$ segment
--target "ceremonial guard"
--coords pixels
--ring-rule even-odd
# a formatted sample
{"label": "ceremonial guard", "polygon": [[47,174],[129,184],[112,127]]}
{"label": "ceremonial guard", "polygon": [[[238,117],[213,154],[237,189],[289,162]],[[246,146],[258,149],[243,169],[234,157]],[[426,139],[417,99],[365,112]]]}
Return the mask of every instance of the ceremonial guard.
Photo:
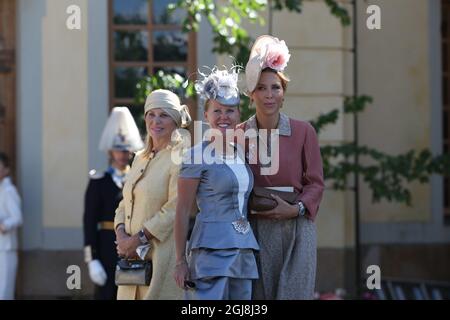
{"label": "ceremonial guard", "polygon": [[85,261],[88,265],[90,278],[96,286],[94,296],[95,300],[111,300],[116,299],[117,289],[114,278],[115,268],[118,259],[115,242],[114,222],[115,211],[122,198],[122,190],[133,153],[143,148],[143,143],[135,122],[128,108],[124,107],[115,107],[112,111],[102,134],[99,147],[100,151],[108,152],[110,167],[102,173],[91,169],[89,182],[85,196],[84,216],[83,220],[84,228],[84,249]]}

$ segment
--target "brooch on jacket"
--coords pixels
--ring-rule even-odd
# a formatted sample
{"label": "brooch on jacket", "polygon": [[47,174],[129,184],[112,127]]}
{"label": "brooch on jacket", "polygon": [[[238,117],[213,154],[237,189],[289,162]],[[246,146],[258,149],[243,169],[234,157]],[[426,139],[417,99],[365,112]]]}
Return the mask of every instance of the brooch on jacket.
{"label": "brooch on jacket", "polygon": [[241,217],[241,218],[233,222],[232,223],[233,226],[235,230],[239,233],[245,234],[249,232],[250,230],[250,225],[248,221],[248,220],[243,217]]}

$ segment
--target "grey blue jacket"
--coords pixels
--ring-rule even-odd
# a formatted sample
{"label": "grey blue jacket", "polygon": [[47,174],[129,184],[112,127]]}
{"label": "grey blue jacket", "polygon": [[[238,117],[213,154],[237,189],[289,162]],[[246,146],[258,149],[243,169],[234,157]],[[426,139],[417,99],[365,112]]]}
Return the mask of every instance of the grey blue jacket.
{"label": "grey blue jacket", "polygon": [[[225,163],[214,163],[210,164],[204,157],[201,157],[210,142],[206,141],[195,146],[188,151],[184,158],[179,177],[182,178],[196,178],[200,179],[196,197],[199,210],[191,236],[189,248],[229,249],[234,248],[260,250],[252,230],[245,234],[240,233],[235,230],[232,223],[241,217],[238,198],[239,184],[232,170]],[[246,220],[247,217],[247,205],[250,194],[253,187],[253,175],[248,165],[245,165],[250,179],[248,187],[244,197],[243,213]],[[194,159],[196,160],[201,159],[201,163],[194,163]],[[214,150],[209,154],[214,157]]]}

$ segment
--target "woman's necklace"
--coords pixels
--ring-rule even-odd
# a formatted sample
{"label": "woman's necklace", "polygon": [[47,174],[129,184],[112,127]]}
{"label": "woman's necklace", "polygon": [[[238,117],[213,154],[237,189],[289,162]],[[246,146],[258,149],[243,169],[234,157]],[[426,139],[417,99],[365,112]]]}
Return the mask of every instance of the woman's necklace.
{"label": "woman's necklace", "polygon": [[[234,228],[238,233],[245,234],[249,232],[250,230],[250,226],[249,222],[243,213],[241,211],[240,215],[237,220],[233,221],[232,224]],[[245,164],[238,163],[238,159],[236,159],[240,156],[237,154],[236,149],[233,149],[233,155],[231,156],[226,157],[226,155],[225,154],[224,160],[225,164],[229,166],[236,178],[239,186],[239,172],[232,168],[231,166],[243,166],[244,170],[246,170],[245,165]],[[232,163],[227,164],[227,160],[231,162]]]}

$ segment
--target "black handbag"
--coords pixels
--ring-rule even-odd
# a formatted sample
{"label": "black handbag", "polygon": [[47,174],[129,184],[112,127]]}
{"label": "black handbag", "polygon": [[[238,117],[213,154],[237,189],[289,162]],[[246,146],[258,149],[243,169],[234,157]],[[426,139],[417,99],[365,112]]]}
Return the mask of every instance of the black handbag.
{"label": "black handbag", "polygon": [[132,260],[120,259],[117,264],[115,274],[115,284],[119,286],[120,285],[134,285],[149,286],[151,281],[152,273],[152,262],[149,260]]}

